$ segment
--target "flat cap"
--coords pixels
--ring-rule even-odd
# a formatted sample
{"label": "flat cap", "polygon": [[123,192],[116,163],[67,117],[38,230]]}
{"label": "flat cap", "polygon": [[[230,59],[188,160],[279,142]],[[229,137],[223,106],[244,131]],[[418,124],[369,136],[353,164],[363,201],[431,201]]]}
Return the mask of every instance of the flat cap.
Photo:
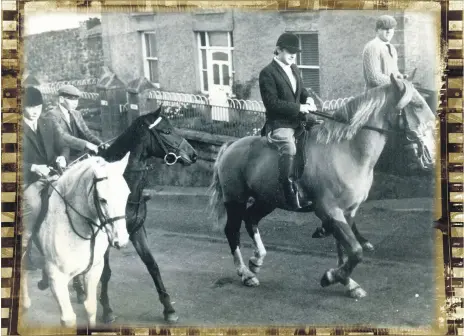
{"label": "flat cap", "polygon": [[67,84],[59,88],[58,93],[60,95],[64,95],[77,97],[81,97],[82,94],[80,90],[75,87],[75,86]]}
{"label": "flat cap", "polygon": [[391,29],[396,27],[397,25],[397,21],[392,16],[388,15],[383,15],[379,17],[376,23],[376,29]]}
{"label": "flat cap", "polygon": [[26,107],[32,107],[36,106],[41,105],[43,104],[43,100],[41,92],[36,88],[34,87],[29,86],[24,89],[23,94],[23,105]]}

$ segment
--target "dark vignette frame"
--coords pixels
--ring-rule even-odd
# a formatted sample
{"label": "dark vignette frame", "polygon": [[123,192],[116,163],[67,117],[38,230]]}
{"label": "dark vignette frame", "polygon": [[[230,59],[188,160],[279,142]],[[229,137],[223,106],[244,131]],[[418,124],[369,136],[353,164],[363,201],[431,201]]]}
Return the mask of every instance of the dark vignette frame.
{"label": "dark vignette frame", "polygon": [[[445,305],[446,319],[442,331],[447,335],[464,334],[464,319],[458,315],[464,311],[464,297],[460,297],[464,292],[464,252],[464,222],[462,197],[463,193],[463,115],[463,55],[462,51],[463,33],[462,29],[464,5],[459,5],[459,1],[443,0],[431,0],[441,4],[441,36],[443,51],[442,58],[446,66],[443,73],[439,112],[440,142],[440,186],[441,216],[435,223],[435,227],[440,232],[443,249]],[[18,335],[21,246],[21,236],[18,224],[21,220],[20,208],[21,204],[21,147],[20,110],[22,36],[21,28],[24,18],[24,5],[28,0],[2,0],[2,6],[2,149],[2,184],[2,212],[1,235],[2,253],[1,300],[2,312],[1,321],[2,335]],[[337,327],[321,328],[313,327],[277,328],[273,327],[249,328],[168,328],[160,326],[151,328],[132,328],[78,329],[72,334],[83,335],[101,334],[124,335],[277,335],[317,335],[322,333],[333,335],[363,334],[376,335],[393,335],[397,330],[355,327]],[[364,1],[356,0],[326,0],[326,9],[361,9]],[[109,1],[101,0],[102,8],[110,10],[116,7],[126,10],[138,10],[137,6],[131,5],[129,0]],[[374,4],[374,9],[382,10],[399,6],[407,0],[367,0]],[[91,0],[73,0],[57,6],[76,8],[87,8],[91,6]],[[279,0],[268,9],[288,10],[288,0]],[[314,5],[314,0],[301,0],[301,10],[311,10]],[[461,41],[461,49],[446,49],[450,40]],[[402,330],[401,334],[409,335],[424,334],[424,331],[409,329]],[[179,5],[178,10],[188,10],[188,7]]]}

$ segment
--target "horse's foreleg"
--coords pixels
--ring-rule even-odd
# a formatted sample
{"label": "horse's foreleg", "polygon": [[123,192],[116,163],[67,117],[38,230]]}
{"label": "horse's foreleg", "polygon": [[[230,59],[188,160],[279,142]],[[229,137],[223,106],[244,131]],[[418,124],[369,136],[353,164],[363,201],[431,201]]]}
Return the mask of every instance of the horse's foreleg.
{"label": "horse's foreleg", "polygon": [[24,262],[25,256],[27,252],[27,250],[23,252],[22,261],[22,266],[23,264],[21,275],[21,296],[20,294],[21,301],[21,305],[23,309],[29,309],[31,305],[31,301],[29,296],[28,285],[28,274],[27,267],[25,267]]}
{"label": "horse's foreleg", "polygon": [[160,272],[159,267],[149,249],[145,230],[143,226],[131,235],[131,240],[137,252],[147,268],[155,284],[159,297],[160,301],[164,307],[164,311],[163,311],[165,320],[169,322],[175,322],[179,319],[172,305],[170,297],[165,288],[161,276]]}
{"label": "horse's foreleg", "polygon": [[54,269],[49,272],[50,287],[53,294],[59,305],[61,313],[61,322],[62,326],[67,327],[76,327],[76,315],[73,310],[70,299],[70,294],[68,288],[69,277],[57,270]]}
{"label": "horse's foreleg", "polygon": [[274,210],[273,208],[264,206],[265,205],[256,202],[246,210],[244,219],[246,228],[249,235],[252,239],[254,243],[255,248],[254,252],[254,256],[250,258],[249,263],[249,267],[252,272],[256,274],[259,272],[260,268],[263,264],[266,253],[267,253],[263,243],[258,229],[258,225],[259,221]]}
{"label": "horse's foreleg", "polygon": [[337,251],[340,251],[338,256],[344,258],[340,248],[342,248],[348,253],[348,259],[341,264],[336,270],[332,269],[326,272],[321,280],[321,285],[324,287],[339,282],[346,286],[350,294],[350,296],[359,298],[366,295],[365,291],[353,280],[350,277],[353,270],[362,259],[363,250],[352,230],[350,226],[347,222],[340,209],[332,210],[331,227],[335,238],[340,245],[340,247],[337,246]]}
{"label": "horse's foreleg", "polygon": [[233,254],[234,263],[237,273],[242,279],[242,283],[247,286],[258,286],[259,282],[254,273],[249,270],[244,263],[240,248],[240,230],[245,211],[246,205],[245,203],[237,202],[227,202],[225,205],[227,213],[227,220],[224,232],[228,241],[232,256]]}
{"label": "horse's foreleg", "polygon": [[88,325],[92,328],[96,326],[97,304],[97,288],[99,280],[101,276],[104,265],[101,261],[99,264],[93,266],[84,276],[85,282],[85,286],[86,298],[84,302],[84,306],[87,314]]}
{"label": "horse's foreleg", "polygon": [[103,271],[101,275],[101,286],[100,303],[103,308],[103,312],[102,319],[104,323],[111,323],[115,321],[116,317],[113,312],[112,308],[110,306],[108,292],[108,286],[111,276],[111,270],[110,266],[109,261],[110,248],[108,248],[104,256],[104,264]]}

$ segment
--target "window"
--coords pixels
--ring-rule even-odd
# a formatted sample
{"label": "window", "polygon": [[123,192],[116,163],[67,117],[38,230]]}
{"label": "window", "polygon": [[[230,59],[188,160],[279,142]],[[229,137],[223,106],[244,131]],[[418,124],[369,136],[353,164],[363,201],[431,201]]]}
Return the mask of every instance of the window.
{"label": "window", "polygon": [[231,32],[197,32],[197,40],[199,56],[199,62],[201,89],[202,93],[210,93],[216,89],[220,89],[230,95],[232,93],[231,88],[233,81],[233,74],[234,72],[232,67],[233,47],[233,37]]}
{"label": "window", "polygon": [[315,91],[319,96],[320,92],[319,67],[318,33],[307,33],[305,34],[296,34],[299,38],[301,53],[297,53],[297,65],[300,70],[304,86],[305,87],[309,87]]}
{"label": "window", "polygon": [[154,32],[143,32],[142,35],[143,63],[144,61],[144,74],[146,78],[154,84],[159,87],[158,59],[156,51],[156,37]]}

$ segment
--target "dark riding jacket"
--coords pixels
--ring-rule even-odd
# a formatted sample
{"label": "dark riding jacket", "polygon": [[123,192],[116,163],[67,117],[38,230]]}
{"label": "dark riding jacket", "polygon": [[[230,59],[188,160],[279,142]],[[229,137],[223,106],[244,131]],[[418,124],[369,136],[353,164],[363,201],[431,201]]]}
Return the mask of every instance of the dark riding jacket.
{"label": "dark riding jacket", "polygon": [[294,64],[290,65],[296,80],[296,90],[294,94],[291,83],[286,73],[274,59],[270,64],[265,67],[260,73],[259,78],[259,84],[262,100],[266,110],[266,124],[273,129],[280,128],[298,128],[301,124],[301,118],[300,105],[305,103],[309,95],[303,84],[298,67]]}
{"label": "dark riding jacket", "polygon": [[69,154],[69,148],[65,145],[64,140],[59,131],[58,126],[55,121],[42,115],[37,122],[37,132],[35,132],[23,121],[23,139],[22,143],[23,153],[23,179],[25,187],[39,180],[40,176],[37,174],[31,171],[32,164],[56,167],[56,160],[58,156],[62,156],[67,157]]}

